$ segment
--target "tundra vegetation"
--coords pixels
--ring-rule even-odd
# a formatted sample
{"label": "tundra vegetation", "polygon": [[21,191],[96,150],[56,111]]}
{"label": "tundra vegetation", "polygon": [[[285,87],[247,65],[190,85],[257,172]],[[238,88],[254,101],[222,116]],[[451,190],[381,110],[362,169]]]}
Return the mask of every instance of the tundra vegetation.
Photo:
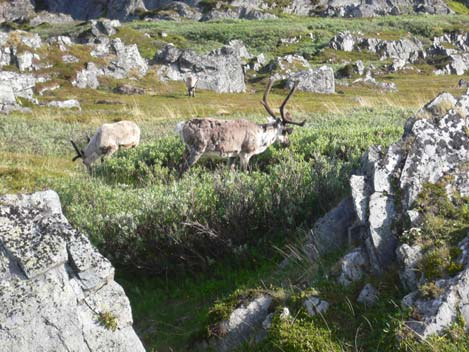
{"label": "tundra vegetation", "polygon": [[[241,347],[241,351],[459,351],[469,350],[469,339],[460,320],[442,336],[431,337],[425,342],[416,341],[406,330],[403,321],[413,313],[398,305],[404,293],[394,269],[374,284],[380,290],[380,300],[372,307],[357,305],[354,300],[364,282],[360,281],[345,288],[336,284],[337,261],[344,253],[334,253],[314,263],[299,253],[300,242],[315,221],[350,193],[348,178],[359,165],[362,154],[373,144],[387,146],[401,137],[405,120],[440,91],[463,94],[456,82],[469,76],[435,76],[427,63],[414,64],[420,71],[388,73],[381,77],[395,83],[399,91],[386,94],[365,86],[338,86],[336,94],[326,95],[297,92],[288,105],[297,121],[305,119],[307,124],[290,135],[290,147],[274,145],[250,160],[250,172],[230,171],[223,161],[201,160],[180,178],[178,168],[185,147],[173,130],[179,121],[197,117],[242,118],[259,123],[268,122],[261,101],[268,74],[247,74],[247,93],[221,94],[198,89],[196,98],[188,97],[185,82],[160,82],[154,69],[140,80],[102,78],[99,90],[74,88],[67,82],[76,67],[59,63],[54,69],[61,72],[56,78],[64,87],[39,98],[44,101],[76,98],[80,100],[82,111],[33,106],[29,116],[18,112],[0,118],[0,193],[25,192],[53,187],[60,195],[65,214],[72,224],[85,232],[99,249],[118,269],[118,281],[124,286],[132,304],[136,330],[149,351],[174,351],[195,350],[200,341],[218,332],[212,328],[244,299],[263,293],[272,294],[276,307],[289,306],[295,319],[282,320],[275,316],[266,340]],[[297,53],[304,55],[311,64],[330,63],[337,72],[345,61],[361,60],[379,67],[389,63],[370,53],[333,51],[326,46],[334,35],[343,30],[360,31],[365,36],[394,39],[413,35],[429,45],[431,38],[453,31],[469,32],[469,16],[403,16],[363,19],[299,18],[284,16],[276,20],[192,22],[131,22],[123,25],[116,35],[127,44],[136,43],[145,58],[150,59],[167,42],[202,52],[217,48],[233,39],[242,39],[252,54],[264,53],[268,58]],[[439,185],[428,185],[418,200],[426,218],[424,233],[409,237],[408,241],[421,241],[427,249],[419,270],[431,277],[458,271],[454,236],[468,227],[467,199],[446,199]],[[71,136],[85,138],[104,122],[134,120],[141,129],[141,142],[137,148],[118,151],[103,164],[95,163],[89,175],[81,164],[71,162],[74,152],[69,141]],[[328,301],[331,307],[326,314],[312,317],[306,314],[301,302],[315,291]],[[85,25],[64,24],[60,25],[42,25],[32,29],[44,37],[82,30]],[[114,89],[124,82],[145,89],[147,94],[126,96],[114,93]],[[274,85],[270,98],[271,106],[279,106],[287,91]],[[438,287],[430,283],[420,288],[423,296],[437,296]],[[303,39],[291,45],[278,45],[280,38],[299,36]],[[102,314],[101,322],[113,330],[115,324],[112,317]],[[86,48],[77,46],[74,56],[90,58]],[[277,265],[288,255],[294,259],[284,266]],[[58,52],[49,52],[48,57],[59,62]],[[463,6],[458,2],[451,2],[454,7]]]}

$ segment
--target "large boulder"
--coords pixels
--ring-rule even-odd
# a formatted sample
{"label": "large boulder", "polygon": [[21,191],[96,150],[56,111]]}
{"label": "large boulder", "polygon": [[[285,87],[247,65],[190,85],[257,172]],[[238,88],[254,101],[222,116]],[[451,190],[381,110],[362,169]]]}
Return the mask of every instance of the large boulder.
{"label": "large boulder", "polygon": [[28,18],[34,14],[34,3],[29,0],[11,0],[7,1],[0,1],[0,23],[5,21],[10,22],[19,20],[23,20]]}
{"label": "large boulder", "polygon": [[73,229],[62,213],[58,195],[52,191],[20,196],[4,196],[0,198],[0,303],[2,307],[0,311],[0,350],[12,352],[37,351],[145,351],[132,326],[132,316],[129,302],[123,290],[114,280],[114,269],[109,261],[100,254],[83,234]]}
{"label": "large boulder", "polygon": [[191,50],[187,50],[179,49],[171,45],[165,46],[155,57],[154,61],[163,66],[158,70],[159,75],[162,80],[183,80],[189,76],[196,76],[198,79],[197,88],[212,90],[219,93],[236,93],[245,91],[244,71],[243,70],[244,58],[240,56],[246,54],[239,41],[237,41],[228,45],[204,55],[200,55]]}
{"label": "large boulder", "polygon": [[292,74],[287,78],[286,83],[286,87],[290,89],[298,82],[297,86],[298,90],[303,91],[319,93],[324,93],[328,94],[335,93],[335,82],[334,73],[332,68],[328,66],[321,66],[320,68],[296,72]]}

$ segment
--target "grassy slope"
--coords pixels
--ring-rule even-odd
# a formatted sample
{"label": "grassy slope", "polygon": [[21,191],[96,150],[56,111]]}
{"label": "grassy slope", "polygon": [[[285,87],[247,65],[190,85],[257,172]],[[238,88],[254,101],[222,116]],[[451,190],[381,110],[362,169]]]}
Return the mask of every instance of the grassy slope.
{"label": "grassy slope", "polygon": [[[117,95],[111,92],[118,82],[111,80],[104,82],[104,90],[80,90],[67,86],[46,96],[43,100],[78,98],[82,103],[83,111],[65,111],[33,107],[33,115],[25,117],[13,114],[7,117],[0,117],[0,193],[37,190],[57,182],[82,177],[84,171],[79,163],[73,164],[70,160],[73,154],[68,142],[71,137],[76,138],[94,130],[103,121],[132,118],[144,128],[144,144],[171,131],[176,121],[197,116],[249,117],[258,120],[265,114],[259,102],[264,85],[263,81],[249,83],[246,94],[218,94],[202,90],[196,99],[185,98],[183,85],[178,82],[164,83],[156,82],[154,74],[143,80],[130,83],[149,89],[149,95],[128,97]],[[137,42],[144,56],[151,58],[159,47],[169,40],[180,46],[204,51],[218,47],[232,39],[243,39],[252,53],[265,52],[268,57],[295,52],[316,54],[336,32],[348,29],[362,32],[366,35],[394,39],[410,33],[429,43],[429,37],[454,29],[469,30],[468,16],[439,16],[389,17],[373,19],[282,18],[277,21],[234,21],[203,23],[183,22],[159,22],[155,23],[137,22],[125,25],[118,35],[129,43]],[[190,335],[204,324],[208,309],[215,299],[225,297],[239,287],[266,287],[265,282],[274,282],[276,289],[292,285],[292,277],[299,277],[293,284],[321,287],[324,283],[319,275],[315,280],[299,279],[308,271],[301,264],[279,279],[270,280],[276,271],[274,262],[261,253],[255,253],[245,262],[228,262],[215,267],[204,275],[198,274],[193,278],[135,278],[123,275],[118,278],[127,290],[132,303],[137,330],[147,345],[160,351],[184,350]],[[403,119],[440,91],[462,92],[455,85],[461,77],[449,76],[438,77],[425,74],[396,74],[378,78],[396,82],[399,92],[384,94],[368,88],[337,87],[338,94],[328,95],[297,93],[289,106],[291,110],[308,119],[309,128],[326,127],[338,118],[342,123],[336,138],[346,137],[351,132],[347,127],[347,121],[351,116],[359,121],[364,115],[366,121],[361,121],[363,131],[374,127],[374,114],[378,119],[388,107],[395,113],[386,125],[395,131],[400,129]],[[346,319],[337,320],[337,339],[347,349],[351,348],[355,332],[362,336],[372,316],[355,320],[349,328]],[[377,309],[372,338],[359,347],[365,350],[376,350],[386,321],[376,317],[393,313],[391,297],[384,310]],[[315,40],[301,40],[299,44],[288,46],[277,46],[278,39],[295,35],[303,35],[312,32]],[[77,31],[76,27],[64,26],[58,27],[42,26],[35,30],[44,36]],[[273,107],[279,104],[286,92],[274,89],[271,99]],[[355,293],[352,289],[330,299],[344,302],[346,296],[352,299]],[[321,57],[313,56],[312,63],[331,58],[328,52]],[[358,310],[347,315],[350,319],[366,314]],[[338,62],[357,58],[345,55],[334,59]],[[169,34],[165,39],[160,35],[163,30]],[[143,32],[151,34],[151,39],[144,37]],[[108,104],[98,104],[98,100],[106,100]]]}

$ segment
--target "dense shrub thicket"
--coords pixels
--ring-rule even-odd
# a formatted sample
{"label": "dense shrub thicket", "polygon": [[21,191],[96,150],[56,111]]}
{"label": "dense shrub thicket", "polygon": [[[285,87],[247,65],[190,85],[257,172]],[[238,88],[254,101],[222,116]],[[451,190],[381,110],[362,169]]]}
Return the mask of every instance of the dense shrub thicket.
{"label": "dense shrub thicket", "polygon": [[176,171],[183,152],[183,144],[174,136],[164,137],[150,144],[142,145],[135,149],[121,152],[95,169],[91,177],[83,177],[62,181],[54,187],[60,192],[68,218],[77,226],[87,232],[103,253],[117,264],[129,265],[158,272],[175,269],[179,266],[199,268],[208,266],[215,260],[232,253],[241,254],[248,248],[266,248],[262,245],[284,238],[304,225],[310,225],[314,219],[336,204],[348,191],[348,177],[353,169],[359,167],[360,156],[372,144],[386,145],[400,137],[401,129],[395,120],[399,114],[389,113],[370,119],[374,112],[361,110],[352,117],[319,118],[303,129],[297,128],[291,139],[290,149],[274,146],[252,160],[252,170],[248,173],[228,170],[224,161],[207,161],[199,163],[181,178]]}

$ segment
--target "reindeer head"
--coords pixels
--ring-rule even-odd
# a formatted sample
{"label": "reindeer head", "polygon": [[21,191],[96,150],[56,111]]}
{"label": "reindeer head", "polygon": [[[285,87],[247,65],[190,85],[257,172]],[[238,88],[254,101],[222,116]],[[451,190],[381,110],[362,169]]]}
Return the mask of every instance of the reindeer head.
{"label": "reindeer head", "polygon": [[[72,160],[73,162],[80,158],[82,158],[84,164],[87,168],[89,172],[90,171],[91,165],[89,164],[91,164],[86,157],[84,152],[83,150],[78,148],[76,144],[73,140],[70,140],[71,143],[77,154]],[[90,137],[88,135],[87,138],[88,142],[90,141]]]}
{"label": "reindeer head", "polygon": [[268,94],[269,94],[273,84],[274,80],[270,78],[264,94],[263,98],[261,102],[264,107],[269,114],[274,120],[273,124],[276,125],[278,132],[277,138],[284,146],[289,146],[290,142],[288,137],[293,131],[293,127],[287,127],[287,124],[300,126],[304,126],[305,120],[301,122],[296,122],[292,121],[292,117],[290,113],[285,111],[285,107],[291,96],[292,96],[298,85],[298,80],[294,85],[280,107],[280,112],[281,118],[278,118],[270,107],[267,101]]}

